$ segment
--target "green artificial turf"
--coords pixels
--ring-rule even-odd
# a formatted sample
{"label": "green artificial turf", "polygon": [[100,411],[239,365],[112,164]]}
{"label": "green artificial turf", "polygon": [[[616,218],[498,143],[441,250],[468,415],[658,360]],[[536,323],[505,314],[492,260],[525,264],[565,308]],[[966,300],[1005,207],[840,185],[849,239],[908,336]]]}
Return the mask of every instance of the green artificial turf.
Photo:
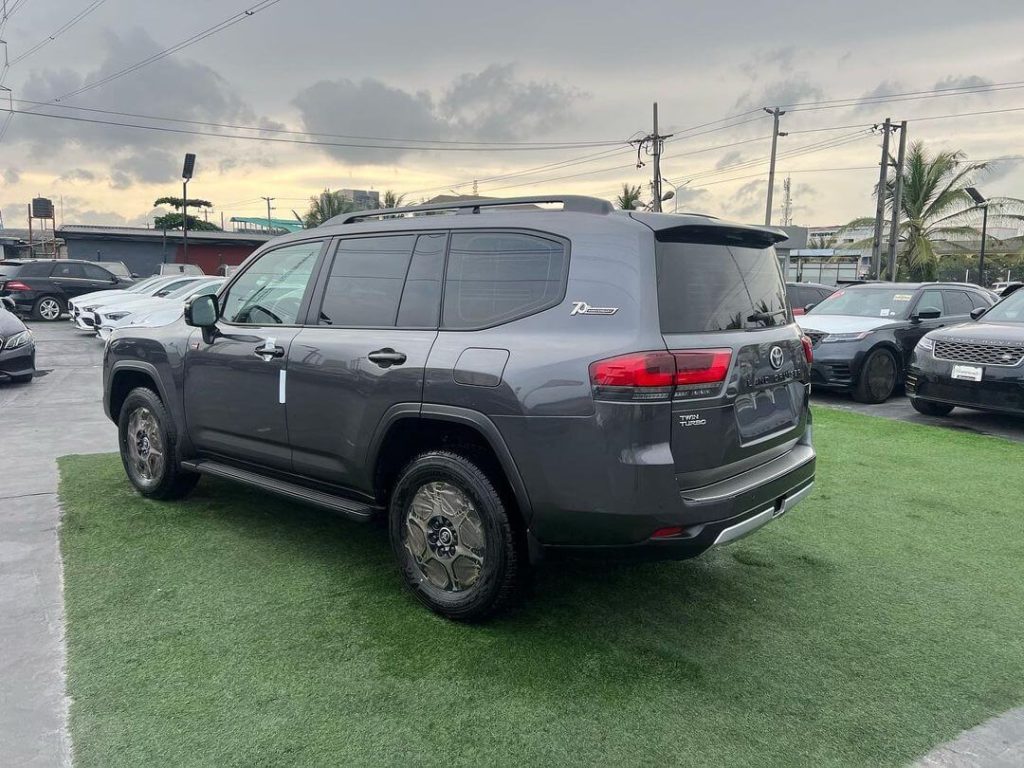
{"label": "green artificial turf", "polygon": [[818,408],[814,428],[819,457],[817,490],[808,501],[757,535],[693,561],[616,567],[565,565],[543,569],[530,602],[511,616],[480,627],[452,624],[429,613],[403,593],[382,528],[362,525],[207,478],[186,503],[144,501],[131,491],[115,456],[68,457],[61,462],[71,721],[76,766],[577,765],[897,766],[992,715],[1024,702],[1024,534],[1020,479],[1024,445]]}

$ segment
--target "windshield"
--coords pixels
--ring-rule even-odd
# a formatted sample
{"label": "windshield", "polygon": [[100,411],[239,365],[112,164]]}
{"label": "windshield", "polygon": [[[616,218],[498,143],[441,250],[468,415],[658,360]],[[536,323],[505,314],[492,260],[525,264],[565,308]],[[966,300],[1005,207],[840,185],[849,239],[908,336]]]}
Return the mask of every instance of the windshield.
{"label": "windshield", "polygon": [[1018,290],[994,306],[981,319],[986,322],[995,322],[1024,324],[1024,290]]}
{"label": "windshield", "polygon": [[155,277],[151,277],[140,282],[134,284],[129,288],[125,289],[129,292],[141,293],[151,285],[157,282],[160,278]]}
{"label": "windshield", "polygon": [[170,300],[181,299],[187,298],[197,292],[200,292],[202,288],[207,287],[211,281],[200,281],[198,282],[192,282],[182,287],[180,287],[163,297]]}
{"label": "windshield", "polygon": [[863,317],[905,319],[915,293],[915,289],[884,287],[872,287],[860,286],[855,288],[841,289],[824,299],[809,311],[806,315],[841,315]]}

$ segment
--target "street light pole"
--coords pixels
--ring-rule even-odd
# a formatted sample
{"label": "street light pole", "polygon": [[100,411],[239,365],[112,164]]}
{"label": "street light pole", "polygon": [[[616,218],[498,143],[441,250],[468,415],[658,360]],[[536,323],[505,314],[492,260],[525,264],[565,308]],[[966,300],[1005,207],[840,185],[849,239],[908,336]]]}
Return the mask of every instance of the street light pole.
{"label": "street light pole", "polygon": [[187,186],[188,182],[193,176],[195,161],[195,153],[186,153],[184,160],[182,173],[183,185],[182,210],[183,238],[183,263],[188,264],[188,225],[187,202]]}
{"label": "street light pole", "polygon": [[981,244],[979,256],[979,285],[985,287],[984,265],[985,267],[985,255],[987,235],[987,221],[990,202],[974,187],[966,187],[965,191],[975,203],[977,207],[982,209],[983,213],[983,221],[981,237]]}

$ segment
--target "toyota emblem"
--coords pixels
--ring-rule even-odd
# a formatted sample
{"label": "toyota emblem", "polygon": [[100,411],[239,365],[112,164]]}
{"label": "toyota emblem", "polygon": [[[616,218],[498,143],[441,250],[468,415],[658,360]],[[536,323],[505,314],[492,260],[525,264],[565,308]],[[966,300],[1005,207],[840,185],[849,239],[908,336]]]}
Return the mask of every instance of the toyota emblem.
{"label": "toyota emblem", "polygon": [[784,362],[784,354],[783,349],[779,346],[773,346],[770,351],[769,356],[769,360],[771,367],[775,370],[779,370],[782,366]]}

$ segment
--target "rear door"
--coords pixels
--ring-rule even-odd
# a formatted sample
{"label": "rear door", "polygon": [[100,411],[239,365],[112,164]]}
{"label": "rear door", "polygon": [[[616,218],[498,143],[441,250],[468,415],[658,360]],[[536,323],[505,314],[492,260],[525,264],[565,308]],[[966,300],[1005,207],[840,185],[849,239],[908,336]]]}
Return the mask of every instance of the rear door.
{"label": "rear door", "polygon": [[766,243],[763,234],[696,234],[670,230],[657,233],[656,251],[659,311],[663,340],[675,358],[676,384],[671,413],[671,443],[677,478],[682,488],[698,487],[735,474],[788,452],[807,428],[809,367],[799,332],[786,305],[785,289],[774,248]]}
{"label": "rear door", "polygon": [[50,278],[54,286],[60,289],[65,299],[70,299],[82,294],[95,290],[92,282],[87,279],[83,265],[76,262],[56,262],[50,274]]}
{"label": "rear door", "polygon": [[369,492],[372,484],[366,468],[366,456],[374,431],[391,405],[421,402],[426,361],[437,334],[447,233],[430,232],[351,237],[338,240],[325,264],[306,327],[296,337],[289,353],[287,377],[287,416],[295,472],[312,478]]}

